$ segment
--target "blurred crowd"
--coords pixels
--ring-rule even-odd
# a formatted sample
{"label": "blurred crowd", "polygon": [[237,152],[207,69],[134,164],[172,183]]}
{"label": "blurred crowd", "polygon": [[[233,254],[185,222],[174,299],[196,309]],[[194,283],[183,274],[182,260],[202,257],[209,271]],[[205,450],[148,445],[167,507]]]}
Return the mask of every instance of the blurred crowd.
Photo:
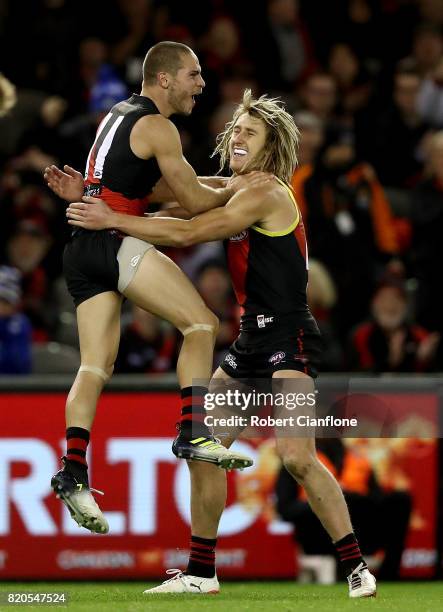
{"label": "blurred crowd", "polygon": [[[323,371],[428,372],[443,370],[443,287],[439,277],[443,250],[443,0],[258,0],[254,3],[214,0],[185,3],[161,0],[0,0],[0,99],[8,109],[0,121],[0,373],[38,372],[43,347],[65,347],[65,359],[56,359],[59,368],[77,358],[74,310],[61,274],[61,255],[68,232],[62,203],[47,189],[41,175],[47,164],[68,164],[82,171],[98,124],[113,104],[140,90],[142,60],[149,47],[160,40],[174,40],[190,45],[199,56],[206,85],[191,118],[177,118],[185,155],[200,176],[217,173],[218,161],[210,157],[216,138],[246,89],[283,97],[301,132],[299,163],[292,182],[308,235],[311,263],[308,298],[324,336]],[[168,250],[168,254],[185,270],[222,323],[214,360],[216,365],[237,334],[239,313],[234,301],[220,243],[210,243],[184,250]],[[179,337],[167,324],[126,303],[117,372],[160,373],[174,370]]]}

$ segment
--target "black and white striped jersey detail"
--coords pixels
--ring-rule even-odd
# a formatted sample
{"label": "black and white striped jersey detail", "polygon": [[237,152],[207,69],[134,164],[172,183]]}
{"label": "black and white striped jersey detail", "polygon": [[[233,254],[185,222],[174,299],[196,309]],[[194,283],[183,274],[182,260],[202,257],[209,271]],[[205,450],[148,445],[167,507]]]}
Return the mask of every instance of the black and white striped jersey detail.
{"label": "black and white striped jersey detail", "polygon": [[127,200],[144,198],[148,196],[156,182],[161,178],[161,173],[155,158],[141,159],[134,154],[130,146],[130,137],[132,129],[137,121],[147,115],[160,114],[153,101],[146,97],[134,94],[127,100],[116,104],[100,123],[95,140],[88,156],[85,173],[85,186],[98,185],[122,196]]}

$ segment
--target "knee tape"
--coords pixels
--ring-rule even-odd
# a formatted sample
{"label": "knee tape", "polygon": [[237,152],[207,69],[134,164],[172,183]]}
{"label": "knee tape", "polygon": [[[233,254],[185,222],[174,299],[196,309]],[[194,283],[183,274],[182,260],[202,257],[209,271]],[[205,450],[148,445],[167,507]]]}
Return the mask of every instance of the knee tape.
{"label": "knee tape", "polygon": [[144,241],[128,236],[123,239],[118,252],[117,257],[119,268],[119,272],[118,289],[120,293],[123,293],[134,277],[140,263],[144,255],[149,249],[153,248],[153,245]]}
{"label": "knee tape", "polygon": [[104,380],[106,382],[108,381],[110,377],[105,371],[100,368],[94,366],[82,365],[81,365],[79,369],[79,372],[86,372],[94,374],[98,376]]}
{"label": "knee tape", "polygon": [[198,331],[204,331],[212,333],[214,333],[215,329],[215,327],[211,325],[207,324],[195,324],[193,325],[188,327],[182,331],[183,336],[185,336],[191,333]]}

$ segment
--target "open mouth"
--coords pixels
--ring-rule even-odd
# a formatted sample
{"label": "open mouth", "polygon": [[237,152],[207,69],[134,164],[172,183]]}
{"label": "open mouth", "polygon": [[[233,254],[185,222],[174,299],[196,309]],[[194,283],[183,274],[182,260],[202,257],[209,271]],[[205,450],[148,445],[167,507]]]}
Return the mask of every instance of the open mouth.
{"label": "open mouth", "polygon": [[239,160],[244,158],[247,154],[248,153],[247,150],[240,147],[234,147],[232,157],[235,159]]}

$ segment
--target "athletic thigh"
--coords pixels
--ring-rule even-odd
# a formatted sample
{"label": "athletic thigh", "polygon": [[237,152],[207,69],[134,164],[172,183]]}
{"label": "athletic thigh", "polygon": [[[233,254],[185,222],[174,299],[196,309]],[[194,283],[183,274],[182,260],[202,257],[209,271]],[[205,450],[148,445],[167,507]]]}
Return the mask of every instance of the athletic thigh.
{"label": "athletic thigh", "polygon": [[[277,452],[284,463],[293,464],[304,464],[311,459],[316,457],[314,432],[312,428],[306,428],[306,430],[300,427],[292,428],[286,427],[281,430],[276,430],[276,444]],[[273,373],[273,391],[281,393],[300,393],[304,395],[314,392],[314,383],[311,377],[301,372],[293,370],[281,370]],[[311,413],[311,408],[308,406],[301,406],[297,410],[296,415],[301,413],[306,414]],[[278,416],[288,416],[286,413]]]}
{"label": "athletic thigh", "polygon": [[132,280],[124,291],[124,295],[138,306],[160,317],[169,321],[176,327],[180,329],[194,323],[206,323],[210,314],[203,300],[189,279],[172,260],[152,247],[144,255]]}
{"label": "athletic thigh", "polygon": [[120,337],[120,319],[122,296],[116,292],[108,291],[97,295],[81,303],[77,309],[77,320],[82,364],[106,369],[111,367],[116,359]]}

